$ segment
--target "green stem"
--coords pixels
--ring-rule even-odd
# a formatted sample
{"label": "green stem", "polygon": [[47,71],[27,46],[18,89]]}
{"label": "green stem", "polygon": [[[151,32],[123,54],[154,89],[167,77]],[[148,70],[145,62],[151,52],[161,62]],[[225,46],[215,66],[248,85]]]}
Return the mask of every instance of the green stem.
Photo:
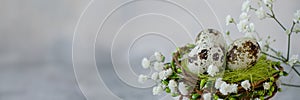
{"label": "green stem", "polygon": [[[265,46],[277,55],[278,53],[280,52],[278,51],[277,51],[273,48],[267,45]],[[283,60],[284,61],[288,60],[282,55],[278,55],[278,56],[280,56]]]}
{"label": "green stem", "polygon": [[292,68],[296,73],[300,78],[300,74],[297,69],[293,66],[292,65]]}
{"label": "green stem", "polygon": [[291,39],[292,31],[295,25],[295,22],[293,22],[291,29],[291,30],[288,34],[288,44],[287,57],[287,62],[289,60],[290,50],[290,45]]}
{"label": "green stem", "polygon": [[284,62],[284,60],[275,56],[272,55],[265,52],[262,52],[262,54],[264,54],[268,56],[281,61]]}
{"label": "green stem", "polygon": [[300,85],[296,85],[292,84],[283,83],[281,84],[285,86],[296,87],[300,87]]}
{"label": "green stem", "polygon": [[286,30],[286,29],[280,22],[276,17],[274,11],[273,10],[273,6],[270,7],[271,15],[269,14],[271,18],[273,18],[280,26],[285,32]]}

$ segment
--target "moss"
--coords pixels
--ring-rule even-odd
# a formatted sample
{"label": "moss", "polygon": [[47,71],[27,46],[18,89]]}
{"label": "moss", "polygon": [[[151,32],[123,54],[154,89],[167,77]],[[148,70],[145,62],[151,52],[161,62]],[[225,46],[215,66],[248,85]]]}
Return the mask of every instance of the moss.
{"label": "moss", "polygon": [[242,69],[233,71],[227,70],[225,72],[223,78],[223,80],[227,82],[232,83],[240,82],[246,80],[250,80],[252,82],[256,82],[258,81],[267,79],[274,75],[274,74],[280,72],[271,66],[278,66],[278,63],[267,59],[265,55],[263,55],[257,62],[255,65],[247,69]]}

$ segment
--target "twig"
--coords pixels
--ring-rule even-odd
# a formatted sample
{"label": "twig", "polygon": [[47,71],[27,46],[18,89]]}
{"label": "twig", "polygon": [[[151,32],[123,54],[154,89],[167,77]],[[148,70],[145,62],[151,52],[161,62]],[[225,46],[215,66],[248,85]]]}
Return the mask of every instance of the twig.
{"label": "twig", "polygon": [[282,61],[285,61],[282,59],[272,55],[265,52],[261,52],[264,54],[275,59]]}
{"label": "twig", "polygon": [[296,73],[300,78],[300,74],[297,69],[293,66],[292,65],[292,68]]}
{"label": "twig", "polygon": [[291,29],[291,30],[288,34],[288,44],[287,57],[287,62],[289,60],[290,48],[290,43],[291,39],[292,31],[295,25],[295,22],[293,22]]}
{"label": "twig", "polygon": [[281,85],[293,87],[300,87],[300,85],[296,85],[292,84],[282,83]]}

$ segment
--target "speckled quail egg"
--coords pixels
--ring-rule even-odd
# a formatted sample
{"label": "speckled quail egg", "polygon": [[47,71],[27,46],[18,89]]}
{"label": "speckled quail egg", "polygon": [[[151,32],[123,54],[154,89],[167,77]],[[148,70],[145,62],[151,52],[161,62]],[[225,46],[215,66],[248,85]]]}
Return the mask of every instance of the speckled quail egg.
{"label": "speckled quail egg", "polygon": [[196,45],[191,51],[188,55],[189,59],[188,57],[187,65],[188,69],[193,73],[198,74],[202,74],[207,71],[209,65],[210,66],[212,64],[219,67],[219,68],[223,67],[225,57],[225,49],[226,43],[224,38],[221,33],[216,30],[212,29],[206,29],[208,30],[201,31],[198,35],[196,39]]}
{"label": "speckled quail egg", "polygon": [[229,46],[227,53],[227,58],[226,56],[227,62],[227,67],[232,70],[243,69],[248,68],[254,65],[257,61],[260,56],[261,51],[258,43],[255,38],[250,38],[244,37],[246,38],[241,38],[236,40],[230,45]]}
{"label": "speckled quail egg", "polygon": [[211,44],[219,46],[225,50],[226,42],[222,34],[222,33],[217,30],[213,29],[208,29],[201,31],[197,36],[195,41],[196,45],[209,45]]}

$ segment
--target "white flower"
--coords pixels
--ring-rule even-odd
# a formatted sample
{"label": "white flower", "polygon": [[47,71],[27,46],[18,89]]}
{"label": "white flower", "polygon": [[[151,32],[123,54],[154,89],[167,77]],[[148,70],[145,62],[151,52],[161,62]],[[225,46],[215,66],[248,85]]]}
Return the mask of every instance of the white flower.
{"label": "white flower", "polygon": [[242,82],[241,85],[245,90],[249,90],[248,89],[250,90],[251,84],[250,86],[249,80],[246,80]]}
{"label": "white flower", "polygon": [[281,86],[281,81],[279,80],[276,81],[276,85],[279,89]]}
{"label": "white flower", "polygon": [[294,12],[294,19],[293,19],[295,23],[299,23],[300,21],[300,10],[297,10],[295,14]]}
{"label": "white flower", "polygon": [[227,15],[226,18],[226,25],[230,25],[229,24],[234,22],[234,19],[229,15]]}
{"label": "white flower", "polygon": [[170,80],[168,86],[171,91],[171,93],[176,93],[177,92],[176,88],[177,90],[177,82],[174,80]]}
{"label": "white flower", "polygon": [[297,63],[299,59],[298,60],[298,55],[294,55],[289,59],[288,64],[291,66],[293,66]]}
{"label": "white flower", "polygon": [[153,68],[157,71],[159,71],[163,70],[164,64],[161,62],[155,62],[153,66],[155,67]]}
{"label": "white flower", "polygon": [[241,32],[246,32],[247,30],[247,28],[248,20],[241,20],[237,25],[237,27],[240,33]]}
{"label": "white flower", "polygon": [[154,80],[158,80],[159,77],[158,72],[154,72],[151,76],[151,79]]}
{"label": "white flower", "polygon": [[248,26],[248,32],[254,32],[255,31],[255,27],[253,23],[250,23]]}
{"label": "white flower", "polygon": [[249,15],[245,12],[244,12],[240,14],[239,18],[240,22],[242,20],[247,20],[248,21],[250,17],[251,16],[247,16]]}
{"label": "white flower", "polygon": [[266,18],[267,16],[265,15],[267,15],[264,9],[262,8],[264,7],[261,7],[258,9],[257,10],[255,13],[258,18],[261,19],[261,20]]}
{"label": "white flower", "polygon": [[182,82],[180,82],[178,86],[178,89],[180,93],[184,95],[188,95],[187,85]]}
{"label": "white flower", "polygon": [[163,59],[163,55],[159,52],[155,52],[154,55],[156,60],[161,62]]}
{"label": "white flower", "polygon": [[211,100],[211,93],[207,93],[203,94],[203,99],[206,100]]}
{"label": "white flower", "polygon": [[159,85],[155,87],[153,87],[152,93],[153,91],[153,95],[158,95],[163,92],[163,88]]}
{"label": "white flower", "polygon": [[254,38],[255,40],[255,36],[254,33],[248,32],[246,32],[245,35],[245,37]]}
{"label": "white flower", "polygon": [[266,81],[263,85],[263,86],[265,90],[269,90],[270,88],[270,84],[267,82]]}
{"label": "white flower", "polygon": [[247,0],[243,2],[241,11],[246,12],[248,12],[250,9],[250,0]]}
{"label": "white flower", "polygon": [[223,83],[224,83],[226,82],[222,81],[222,78],[218,78],[217,80],[216,78],[215,87],[217,89],[219,89]]}
{"label": "white flower", "polygon": [[227,92],[232,93],[237,93],[238,87],[237,89],[238,85],[236,84],[230,84],[230,91]]}
{"label": "white flower", "polygon": [[219,71],[218,67],[213,65],[212,63],[208,68],[207,72],[210,76],[214,77],[215,76],[218,71],[219,73]]}
{"label": "white flower", "polygon": [[263,3],[267,6],[269,7],[275,0],[263,0]]}
{"label": "white flower", "polygon": [[253,100],[260,100],[260,98],[256,98]]}
{"label": "white flower", "polygon": [[222,94],[224,95],[228,95],[228,92],[231,90],[230,87],[231,89],[230,85],[225,82],[223,84],[222,82],[220,89],[219,89]]}
{"label": "white flower", "polygon": [[142,67],[146,69],[150,67],[150,62],[147,58],[143,58],[142,63]]}
{"label": "white flower", "polygon": [[138,78],[138,82],[140,83],[144,83],[146,80],[147,82],[148,76],[141,74],[140,74]]}
{"label": "white flower", "polygon": [[172,75],[172,69],[170,67],[169,69],[161,71],[160,73],[159,71],[159,77],[161,80],[165,80],[166,79],[171,75]]}

